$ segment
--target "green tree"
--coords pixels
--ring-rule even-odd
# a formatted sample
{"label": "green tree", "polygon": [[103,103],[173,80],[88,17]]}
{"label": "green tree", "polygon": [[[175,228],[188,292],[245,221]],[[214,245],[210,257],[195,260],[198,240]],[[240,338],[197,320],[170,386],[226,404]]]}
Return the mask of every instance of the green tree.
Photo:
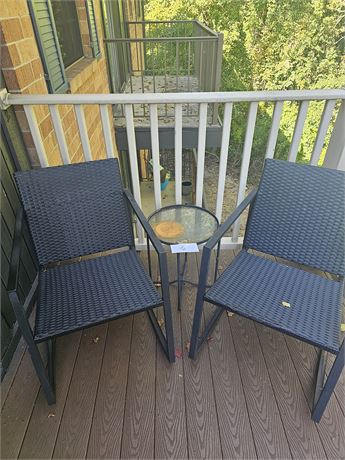
{"label": "green tree", "polygon": [[[145,20],[199,19],[213,29],[224,34],[224,47],[222,69],[222,90],[273,90],[337,88],[345,86],[344,51],[344,20],[345,14],[343,0],[147,0],[145,7]],[[310,105],[298,156],[299,161],[309,161],[323,108],[323,103],[313,101]],[[285,103],[277,147],[277,156],[282,158],[286,157],[294,127],[298,106],[294,103]],[[253,148],[253,158],[262,157],[264,153],[273,109],[272,104],[260,104]],[[247,105],[242,103],[236,108],[232,131],[232,149],[235,156],[241,154],[238,147],[243,141],[246,121]]]}

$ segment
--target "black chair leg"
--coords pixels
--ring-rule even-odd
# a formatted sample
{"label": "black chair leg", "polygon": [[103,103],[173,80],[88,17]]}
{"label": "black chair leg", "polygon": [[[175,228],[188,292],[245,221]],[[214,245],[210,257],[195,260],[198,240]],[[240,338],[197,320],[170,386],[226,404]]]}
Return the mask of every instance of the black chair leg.
{"label": "black chair leg", "polygon": [[50,383],[54,391],[55,391],[55,349],[56,341],[55,339],[51,339],[46,342],[47,346],[48,364],[48,375]]}
{"label": "black chair leg", "polygon": [[173,326],[171,305],[170,301],[169,286],[169,281],[167,269],[167,264],[161,264],[160,270],[161,280],[161,285],[163,302],[164,315],[166,335],[167,355],[168,358],[171,363],[175,362],[175,352],[174,337]]}
{"label": "black chair leg", "polygon": [[201,322],[203,307],[204,302],[202,297],[198,296],[197,297],[193,321],[191,339],[190,343],[189,356],[191,359],[195,359],[198,351],[199,345],[199,334]]}
{"label": "black chair leg", "polygon": [[312,418],[315,422],[319,422],[324,412],[330,398],[332,394],[343,369],[345,365],[345,339],[343,342],[338,353],[331,369],[325,383],[323,384],[324,377],[325,361],[325,354],[321,352],[317,376],[316,388],[315,391],[314,406],[312,412]]}
{"label": "black chair leg", "polygon": [[34,342],[30,343],[29,342],[25,336],[25,338],[28,344],[28,348],[32,361],[46,397],[47,401],[49,405],[55,404],[56,401],[54,389],[52,385],[49,377],[47,374],[46,369],[43,362],[39,351],[37,346]]}
{"label": "black chair leg", "polygon": [[[33,337],[32,331],[30,326],[24,309],[20,302],[16,291],[9,291],[9,297],[15,313],[19,327],[28,346],[28,350],[30,355],[36,372],[41,384],[49,405],[55,404],[56,401],[54,389],[47,374],[45,366],[40,353]],[[37,276],[35,282],[33,285],[28,296],[27,301],[33,297],[37,287]]]}

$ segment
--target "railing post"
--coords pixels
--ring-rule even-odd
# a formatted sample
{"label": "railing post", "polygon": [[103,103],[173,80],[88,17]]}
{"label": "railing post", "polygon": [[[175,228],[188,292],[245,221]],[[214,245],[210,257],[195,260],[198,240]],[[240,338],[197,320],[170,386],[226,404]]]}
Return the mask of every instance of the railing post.
{"label": "railing post", "polygon": [[343,100],[339,109],[337,117],[331,136],[326,153],[323,165],[324,167],[341,170],[345,171],[345,128],[344,130],[345,122],[345,101]]}
{"label": "railing post", "polygon": [[39,159],[41,167],[45,167],[49,166],[49,164],[44,147],[41,135],[33,108],[31,105],[24,105],[24,109],[28,122],[30,130],[34,143]]}

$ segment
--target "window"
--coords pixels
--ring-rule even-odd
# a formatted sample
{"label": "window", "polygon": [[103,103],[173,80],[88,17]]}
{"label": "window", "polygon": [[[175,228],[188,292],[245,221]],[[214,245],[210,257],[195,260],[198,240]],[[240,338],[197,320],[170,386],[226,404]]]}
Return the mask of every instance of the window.
{"label": "window", "polygon": [[56,0],[52,0],[51,3],[54,17],[56,29],[61,51],[65,69],[83,56],[83,51],[76,6],[74,1]]}
{"label": "window", "polygon": [[[28,4],[37,42],[39,48],[49,92],[54,93],[61,93],[66,91],[68,84],[65,69],[83,56],[83,51],[78,17],[75,2],[75,0],[28,0]],[[97,32],[97,27],[93,0],[85,0],[86,12],[89,30],[90,44],[95,58],[101,56],[101,52]]]}

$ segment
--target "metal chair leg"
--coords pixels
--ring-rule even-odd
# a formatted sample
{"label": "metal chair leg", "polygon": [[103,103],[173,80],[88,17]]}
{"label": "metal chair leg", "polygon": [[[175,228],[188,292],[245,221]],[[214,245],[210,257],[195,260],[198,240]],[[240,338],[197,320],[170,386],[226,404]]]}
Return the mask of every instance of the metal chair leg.
{"label": "metal chair leg", "polygon": [[191,341],[190,342],[189,356],[191,359],[195,359],[198,350],[199,342],[199,334],[201,322],[203,308],[204,300],[203,302],[203,297],[202,295],[200,299],[198,295],[197,294],[197,298],[196,302],[194,315],[192,329]]}
{"label": "metal chair leg", "polygon": [[[34,340],[32,332],[24,309],[20,303],[17,293],[14,291],[10,291],[9,295],[11,303],[15,312],[19,327],[28,346],[28,350],[38,377],[40,381],[48,403],[50,405],[56,403],[55,393],[48,376],[38,348]],[[34,285],[32,289],[37,289]]]}
{"label": "metal chair leg", "polygon": [[47,346],[48,364],[48,375],[50,383],[54,391],[55,391],[55,347],[56,341],[55,339],[51,339],[46,342]]}
{"label": "metal chair leg", "polygon": [[162,290],[163,306],[164,312],[165,326],[166,336],[167,354],[168,358],[171,363],[175,362],[175,351],[174,338],[173,325],[171,304],[170,300],[169,287],[169,281],[166,260],[166,253],[160,256],[163,260],[165,259],[164,263],[160,263],[161,286]]}
{"label": "metal chair leg", "polygon": [[338,353],[331,369],[325,383],[323,384],[325,361],[324,353],[321,353],[320,358],[317,376],[317,379],[315,393],[314,406],[312,412],[312,418],[315,422],[319,422],[322,416],[335,387],[343,369],[345,365],[345,339],[343,342]]}

